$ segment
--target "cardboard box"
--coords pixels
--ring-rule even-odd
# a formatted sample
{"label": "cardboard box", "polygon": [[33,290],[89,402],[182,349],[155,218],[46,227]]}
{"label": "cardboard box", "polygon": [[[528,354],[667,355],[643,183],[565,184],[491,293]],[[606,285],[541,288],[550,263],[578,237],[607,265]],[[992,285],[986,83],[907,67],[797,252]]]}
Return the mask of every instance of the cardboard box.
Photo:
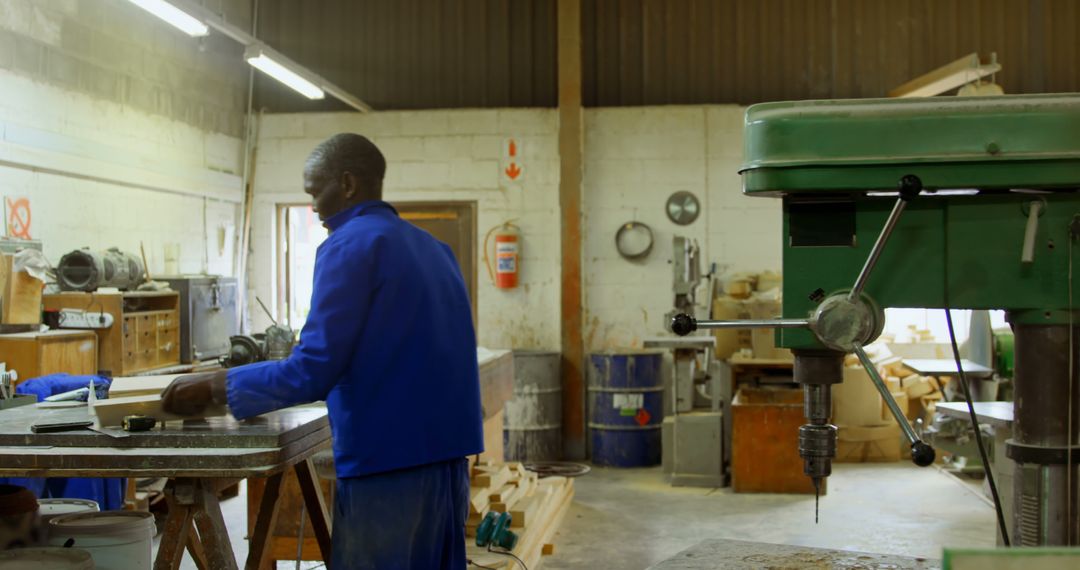
{"label": "cardboard box", "polygon": [[836,462],[843,463],[886,462],[895,462],[901,460],[901,429],[895,422],[888,425],[873,427],[849,426],[839,426]]}
{"label": "cardboard box", "polygon": [[0,254],[0,323],[7,324],[40,324],[42,315],[41,307],[43,283],[25,271],[13,272],[13,265],[14,257],[9,254]]}

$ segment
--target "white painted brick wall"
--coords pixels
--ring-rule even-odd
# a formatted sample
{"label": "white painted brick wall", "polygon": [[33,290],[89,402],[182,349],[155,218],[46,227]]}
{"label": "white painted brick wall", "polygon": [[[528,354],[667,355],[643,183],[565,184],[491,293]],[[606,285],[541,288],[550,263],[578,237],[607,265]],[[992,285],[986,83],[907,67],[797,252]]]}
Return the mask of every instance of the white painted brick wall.
{"label": "white painted brick wall", "polygon": [[[0,70],[0,161],[0,196],[29,196],[33,213],[31,235],[43,241],[46,256],[55,264],[65,252],[81,247],[102,248],[115,246],[136,254],[144,243],[151,271],[160,274],[164,269],[166,244],[180,245],[179,271],[232,274],[236,224],[240,194],[241,140],[231,137],[203,132],[191,126],[34,81]],[[227,243],[220,243],[223,232]],[[160,190],[137,187],[146,185]]]}
{"label": "white painted brick wall", "polygon": [[[557,120],[550,110],[470,110],[432,111],[266,115],[261,124],[255,185],[256,201],[249,282],[254,295],[273,300],[276,270],[274,256],[274,213],[278,204],[307,203],[309,199],[302,191],[301,178],[305,158],[319,142],[338,132],[356,132],[372,138],[389,161],[384,196],[391,201],[476,200],[478,207],[478,261],[482,266],[484,234],[492,227],[514,218],[524,233],[520,285],[516,290],[497,290],[489,281],[485,267],[478,267],[478,329],[480,343],[489,347],[550,349],[559,347],[558,268],[559,253]],[[522,139],[526,172],[523,182],[510,184],[501,174],[503,145],[509,136]],[[253,330],[260,330],[269,324],[260,311],[251,310]]]}
{"label": "white painted brick wall", "polygon": [[[780,269],[781,208],[778,200],[743,197],[738,170],[742,155],[743,108],[735,106],[587,109],[585,114],[584,245],[586,317],[585,337],[588,351],[639,346],[643,338],[663,334],[665,313],[672,307],[672,238],[678,234],[696,239],[702,247],[706,268],[712,261],[728,272]],[[255,233],[250,282],[256,294],[271,299],[275,273],[272,243],[275,204],[308,201],[299,188],[303,162],[315,144],[337,132],[352,131],[367,135],[381,147],[388,160],[386,191],[388,200],[477,200],[479,208],[478,247],[488,229],[512,217],[523,231],[522,285],[514,291],[495,290],[479,267],[479,342],[490,347],[554,349],[559,348],[559,237],[557,114],[551,109],[445,110],[441,111],[269,115],[262,120],[257,169]],[[640,263],[621,259],[614,247],[614,234],[621,224],[634,219],[653,227],[655,243],[651,255]],[[696,193],[704,208],[697,222],[684,228],[669,222],[663,208],[668,195],[680,189]],[[508,184],[502,174],[504,145],[511,135],[520,142],[526,175],[521,183]],[[269,324],[254,311],[256,331]]]}

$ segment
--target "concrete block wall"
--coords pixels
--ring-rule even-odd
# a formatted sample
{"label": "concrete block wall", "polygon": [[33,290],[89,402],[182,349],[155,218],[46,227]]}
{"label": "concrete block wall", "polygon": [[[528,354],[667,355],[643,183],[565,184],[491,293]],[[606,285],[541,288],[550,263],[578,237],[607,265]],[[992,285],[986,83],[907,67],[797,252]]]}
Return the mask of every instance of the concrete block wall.
{"label": "concrete block wall", "polygon": [[[0,69],[5,69],[66,90],[124,104],[129,108],[187,123],[206,131],[241,136],[246,105],[248,70],[242,58],[242,46],[218,34],[196,39],[186,35],[125,0],[0,0]],[[203,4],[244,29],[251,27],[250,0],[202,0]]]}
{"label": "concrete block wall", "polygon": [[[587,351],[640,347],[644,337],[665,335],[665,315],[673,308],[673,238],[680,235],[696,241],[702,249],[702,271],[706,272],[714,262],[720,275],[744,271],[780,270],[781,264],[781,208],[778,200],[742,196],[738,169],[742,159],[742,126],[744,107],[732,106],[647,107],[590,109],[586,111],[585,174],[585,279],[586,303],[584,335]],[[643,222],[653,230],[654,249],[643,260],[627,260],[618,255],[614,237],[620,225],[632,221]],[[697,196],[703,208],[696,222],[682,227],[670,221],[665,210],[667,198],[676,191],[688,191]]]}
{"label": "concrete block wall", "polygon": [[[546,349],[559,347],[559,246],[557,116],[550,110],[489,110],[303,114],[267,115],[261,120],[256,163],[252,248],[248,279],[251,298],[276,299],[275,217],[278,204],[308,204],[311,198],[302,192],[302,172],[305,159],[317,143],[338,132],[357,132],[369,137],[381,148],[389,164],[383,192],[388,201],[473,201],[477,202],[478,316],[478,339],[483,346]],[[483,239],[488,229],[512,219],[524,234],[519,288],[512,290],[496,290],[483,267]],[[505,149],[511,136],[517,141],[524,172],[519,181],[511,181],[503,174]],[[270,322],[256,306],[251,306],[252,330],[263,330]]]}
{"label": "concrete block wall", "polygon": [[[219,84],[233,82],[234,66],[223,67],[221,54],[174,30],[124,0],[0,0],[0,163],[0,197],[29,197],[32,211],[31,236],[43,240],[46,255],[54,263],[69,250],[85,246],[100,248],[115,246],[137,253],[143,243],[152,273],[161,274],[166,268],[166,246],[177,246],[179,255],[172,267],[180,271],[233,274],[234,246],[241,193],[243,112],[241,102],[221,91]],[[155,99],[155,106],[141,105],[133,95],[146,84],[170,96]],[[206,106],[178,102],[188,93],[205,89]],[[164,83],[153,74],[172,65],[185,71]],[[243,70],[243,61],[238,55],[228,60]],[[225,7],[247,5],[239,0],[227,0]]]}
{"label": "concrete block wall", "polygon": [[[702,248],[705,265],[715,262],[724,273],[780,269],[781,209],[778,200],[743,197],[737,170],[742,158],[742,107],[733,106],[586,109],[584,232],[586,342],[588,351],[641,346],[642,338],[664,334],[664,314],[672,308],[672,237],[680,235],[697,239]],[[480,267],[478,301],[480,343],[493,348],[559,349],[559,241],[557,115],[553,109],[538,110],[485,110],[267,115],[261,120],[258,152],[252,261],[248,277],[254,293],[272,299],[277,272],[272,248],[259,245],[275,243],[274,220],[276,204],[309,202],[301,187],[302,163],[317,143],[336,132],[351,131],[370,136],[388,157],[386,192],[388,200],[477,200],[479,208],[478,243],[490,227],[512,217],[523,230],[523,285],[515,291],[495,290]],[[626,261],[615,250],[614,237],[620,224],[633,220],[645,222],[654,230],[654,248],[649,256],[641,262]],[[668,195],[681,189],[696,193],[704,208],[696,223],[679,227],[669,221],[663,209]],[[511,184],[500,173],[504,166],[503,147],[510,136],[522,142],[525,168],[524,182]],[[253,328],[258,331],[269,323],[253,308]]]}

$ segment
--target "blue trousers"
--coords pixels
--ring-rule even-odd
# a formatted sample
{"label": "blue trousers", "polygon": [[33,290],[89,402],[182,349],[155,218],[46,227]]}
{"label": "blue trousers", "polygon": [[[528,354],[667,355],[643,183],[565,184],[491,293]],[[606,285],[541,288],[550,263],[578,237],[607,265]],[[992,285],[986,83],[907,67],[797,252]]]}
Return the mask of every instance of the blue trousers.
{"label": "blue trousers", "polygon": [[469,482],[467,460],[463,458],[361,477],[345,478],[337,480],[333,518],[332,549],[332,569],[337,570],[464,570],[466,564],[465,545],[465,523],[468,515],[469,497]]}

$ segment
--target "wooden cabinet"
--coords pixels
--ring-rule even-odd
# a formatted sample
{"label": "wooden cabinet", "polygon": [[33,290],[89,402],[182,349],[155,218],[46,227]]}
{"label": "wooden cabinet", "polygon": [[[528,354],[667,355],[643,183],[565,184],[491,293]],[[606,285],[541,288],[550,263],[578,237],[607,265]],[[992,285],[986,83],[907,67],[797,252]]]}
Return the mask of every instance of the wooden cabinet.
{"label": "wooden cabinet", "polygon": [[40,333],[21,333],[0,335],[0,362],[5,362],[8,369],[18,371],[20,381],[50,374],[65,373],[76,375],[95,374],[98,369],[98,353],[97,336],[91,331],[57,330]]}
{"label": "wooden cabinet", "polygon": [[93,313],[100,311],[111,314],[114,318],[113,325],[106,329],[94,330],[98,337],[98,365],[100,370],[108,371],[115,376],[129,376],[150,370],[178,365],[180,361],[180,333],[179,294],[172,291],[162,292],[137,292],[93,293],[69,292],[44,296],[44,306],[46,311],[66,308],[83,310]]}

